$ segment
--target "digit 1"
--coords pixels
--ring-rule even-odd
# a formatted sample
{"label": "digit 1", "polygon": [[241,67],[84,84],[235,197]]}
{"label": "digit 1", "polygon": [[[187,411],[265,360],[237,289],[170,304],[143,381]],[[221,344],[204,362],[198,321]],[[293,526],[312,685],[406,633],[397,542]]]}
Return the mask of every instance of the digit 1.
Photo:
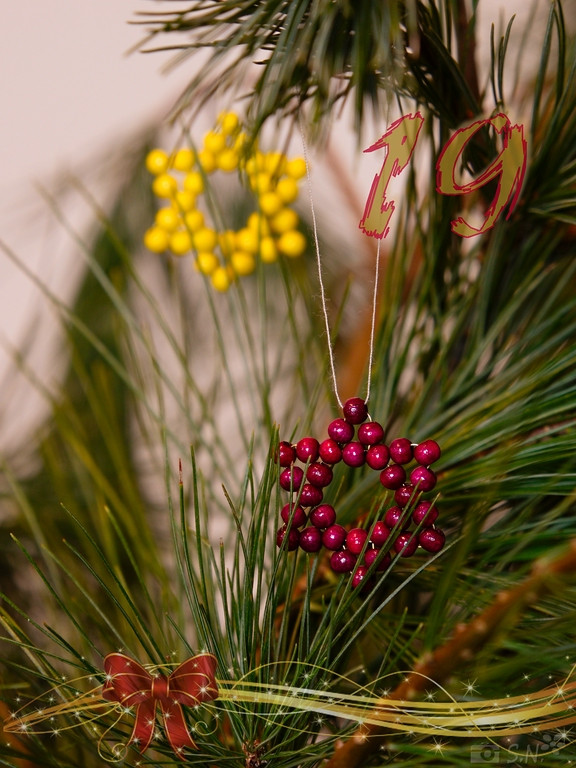
{"label": "digit 1", "polygon": [[[509,218],[517,202],[526,170],[527,146],[522,125],[512,125],[506,115],[499,113],[492,118],[478,121],[467,127],[457,131],[446,144],[436,163],[437,179],[436,191],[448,195],[464,195],[477,190],[493,179],[499,177],[496,193],[485,214],[483,224],[478,228],[472,227],[461,216],[451,222],[452,231],[463,237],[471,237],[485,232],[492,228],[506,205],[510,205],[506,218]],[[479,129],[490,124],[502,138],[503,149],[496,158],[477,178],[466,184],[459,184],[455,178],[457,162],[467,143]]]}
{"label": "digit 1", "polygon": [[381,239],[387,236],[389,229],[389,221],[395,209],[395,204],[393,200],[387,200],[386,191],[391,178],[399,175],[407,165],[410,159],[424,121],[425,120],[418,111],[415,115],[407,115],[395,121],[377,142],[363,151],[370,152],[386,147],[387,151],[380,173],[375,176],[367,199],[363,215],[359,225],[366,235]]}

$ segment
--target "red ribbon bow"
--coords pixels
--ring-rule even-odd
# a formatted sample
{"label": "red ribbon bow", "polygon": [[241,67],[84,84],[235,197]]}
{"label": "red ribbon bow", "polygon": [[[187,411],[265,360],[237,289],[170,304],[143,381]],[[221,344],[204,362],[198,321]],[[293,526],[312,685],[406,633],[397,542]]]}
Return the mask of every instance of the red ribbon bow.
{"label": "red ribbon bow", "polygon": [[123,707],[136,707],[136,718],[129,744],[136,743],[141,753],[147,749],[153,737],[156,721],[156,705],[160,703],[166,736],[174,752],[180,757],[184,747],[197,748],[187,728],[182,706],[194,706],[219,697],[215,678],[216,658],[210,654],[200,654],[188,659],[178,666],[168,677],[162,674],[150,674],[141,664],[122,653],[111,653],[104,658],[106,680],[101,694],[106,700],[119,702]]}

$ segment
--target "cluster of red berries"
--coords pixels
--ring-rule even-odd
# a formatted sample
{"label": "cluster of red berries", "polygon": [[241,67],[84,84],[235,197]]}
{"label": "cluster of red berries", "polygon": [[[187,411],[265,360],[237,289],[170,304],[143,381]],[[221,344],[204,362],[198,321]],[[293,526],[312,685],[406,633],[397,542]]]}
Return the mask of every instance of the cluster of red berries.
{"label": "cluster of red berries", "polygon": [[[280,486],[292,494],[292,501],[282,508],[281,515],[284,524],[277,533],[277,545],[293,551],[299,547],[309,553],[318,552],[323,547],[331,551],[330,566],[335,573],[353,573],[352,583],[355,588],[364,580],[370,566],[377,560],[376,571],[386,570],[393,555],[409,557],[420,547],[428,552],[437,553],[444,547],[445,534],[435,526],[438,515],[437,507],[430,501],[422,499],[422,494],[433,490],[436,485],[436,474],[430,467],[441,455],[440,446],[432,439],[414,445],[408,438],[399,438],[385,445],[383,426],[375,421],[367,421],[368,413],[365,401],[360,398],[352,398],[345,403],[343,409],[344,418],[335,419],[328,427],[328,438],[321,442],[312,437],[306,437],[294,444],[282,440],[277,448],[277,463],[281,466]],[[336,522],[336,512],[333,506],[323,502],[323,491],[333,480],[333,466],[341,461],[351,467],[367,466],[380,472],[380,482],[387,489],[394,492],[394,505],[387,510],[383,519],[375,522],[370,531],[358,527],[348,530]],[[417,530],[409,530],[413,522]]]}

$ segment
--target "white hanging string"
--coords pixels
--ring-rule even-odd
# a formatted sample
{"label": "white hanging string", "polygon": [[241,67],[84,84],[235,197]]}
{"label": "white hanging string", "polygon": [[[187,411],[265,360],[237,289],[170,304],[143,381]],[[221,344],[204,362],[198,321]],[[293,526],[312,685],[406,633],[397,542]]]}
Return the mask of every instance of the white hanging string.
{"label": "white hanging string", "polygon": [[[340,408],[344,406],[339,394],[333,346],[331,336],[328,310],[322,268],[318,230],[313,197],[307,144],[304,137],[301,121],[299,125],[306,170],[307,184],[315,249],[322,308],[326,333],[332,382],[335,396]],[[375,333],[377,309],[381,241],[379,238],[377,248],[373,293],[372,302],[371,327],[369,345],[369,356],[367,376],[367,384],[365,402],[367,403],[370,397],[372,372],[374,353]]]}

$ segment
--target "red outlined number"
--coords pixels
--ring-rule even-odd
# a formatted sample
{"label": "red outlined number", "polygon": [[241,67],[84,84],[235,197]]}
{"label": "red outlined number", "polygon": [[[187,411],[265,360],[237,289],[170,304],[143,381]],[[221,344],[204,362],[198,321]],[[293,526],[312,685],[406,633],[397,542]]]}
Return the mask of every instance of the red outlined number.
{"label": "red outlined number", "polygon": [[386,156],[380,172],[374,178],[366,203],[363,216],[358,226],[369,236],[381,239],[386,237],[390,229],[389,222],[395,208],[394,200],[387,200],[386,195],[387,188],[391,178],[396,177],[405,169],[410,159],[424,121],[420,113],[410,114],[395,121],[377,142],[363,151],[370,152],[386,147]]}
{"label": "red outlined number", "polygon": [[[480,227],[474,227],[461,217],[451,221],[451,228],[454,233],[463,237],[471,237],[486,232],[493,227],[505,206],[509,203],[509,209],[505,218],[509,218],[518,199],[526,169],[527,157],[527,143],[525,139],[522,125],[512,125],[506,115],[500,113],[489,119],[480,120],[465,128],[458,130],[446,144],[437,161],[436,190],[445,195],[464,195],[476,191],[490,181],[498,177],[497,190],[491,203],[486,211],[483,222]],[[455,177],[459,159],[467,143],[481,127],[490,125],[501,136],[503,148],[495,160],[475,179],[465,184],[459,184]]]}

